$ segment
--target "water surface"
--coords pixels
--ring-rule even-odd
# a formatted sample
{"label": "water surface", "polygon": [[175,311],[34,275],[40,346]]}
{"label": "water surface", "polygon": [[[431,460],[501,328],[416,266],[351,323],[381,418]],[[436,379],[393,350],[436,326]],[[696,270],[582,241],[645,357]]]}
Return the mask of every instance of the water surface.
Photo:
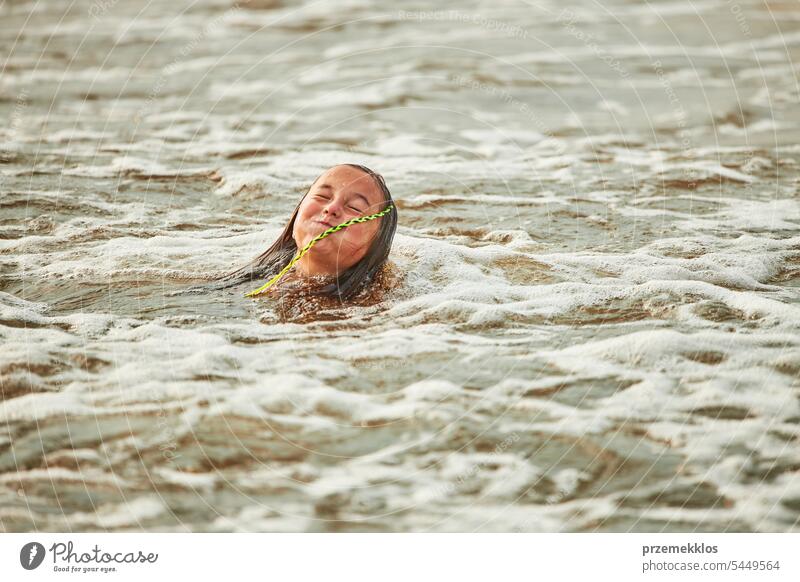
{"label": "water surface", "polygon": [[[16,2],[0,4],[0,140],[0,530],[12,531],[797,531],[800,518],[800,317],[799,90],[800,14],[795,3],[711,0],[687,2],[464,2],[446,10],[381,2],[110,2]],[[252,259],[274,240],[310,182],[327,167],[342,162],[363,163],[384,174],[397,202],[400,224],[390,259],[398,275],[379,302],[317,305],[242,298],[249,285],[199,293],[180,292]]]}

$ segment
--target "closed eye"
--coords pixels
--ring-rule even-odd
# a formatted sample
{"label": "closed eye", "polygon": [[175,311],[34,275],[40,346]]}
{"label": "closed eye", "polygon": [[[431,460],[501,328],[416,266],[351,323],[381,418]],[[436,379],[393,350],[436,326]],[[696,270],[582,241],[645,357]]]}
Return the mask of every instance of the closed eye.
{"label": "closed eye", "polygon": [[[364,213],[369,207],[369,201],[364,195],[359,193],[355,193],[350,202],[349,208],[359,213]],[[355,202],[359,202],[359,204],[355,206]],[[362,210],[362,206],[364,207]]]}

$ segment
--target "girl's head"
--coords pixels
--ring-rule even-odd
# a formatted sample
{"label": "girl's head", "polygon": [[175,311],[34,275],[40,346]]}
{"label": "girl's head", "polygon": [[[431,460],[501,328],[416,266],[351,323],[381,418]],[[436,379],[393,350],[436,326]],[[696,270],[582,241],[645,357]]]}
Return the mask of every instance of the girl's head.
{"label": "girl's head", "polygon": [[397,211],[383,177],[366,167],[354,164],[342,164],[330,168],[317,178],[298,204],[279,238],[250,265],[226,275],[224,279],[267,278],[277,273],[312,239],[329,228],[356,217],[377,213],[392,203],[393,209],[384,216],[362,223],[353,224],[317,242],[293,268],[298,274],[307,276],[322,275],[332,277],[332,282],[319,289],[320,294],[346,299],[365,288],[381,270],[387,260],[397,225]]}
{"label": "girl's head", "polygon": [[[293,222],[292,237],[297,248],[301,249],[314,238],[326,230],[350,219],[375,213],[384,209],[390,199],[381,178],[365,168],[351,165],[339,165],[329,169],[317,178],[298,206]],[[361,261],[371,249],[380,229],[381,222],[385,217],[351,225],[338,232],[319,241],[295,266],[298,272],[307,275],[340,275]]]}

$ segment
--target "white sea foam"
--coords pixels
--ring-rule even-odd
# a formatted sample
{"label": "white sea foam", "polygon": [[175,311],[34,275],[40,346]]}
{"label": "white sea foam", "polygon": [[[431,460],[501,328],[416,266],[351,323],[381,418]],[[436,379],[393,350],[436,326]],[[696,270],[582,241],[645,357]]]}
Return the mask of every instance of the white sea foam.
{"label": "white sea foam", "polygon": [[[402,530],[448,531],[721,530],[785,531],[797,528],[798,407],[800,207],[797,203],[797,77],[788,56],[800,39],[787,19],[779,36],[767,14],[743,4],[749,39],[736,19],[710,18],[725,2],[572,7],[572,29],[554,4],[542,12],[511,2],[492,23],[488,12],[408,13],[355,0],[331,8],[321,3],[255,9],[202,2],[189,11],[165,3],[131,19],[121,4],[87,22],[38,2],[7,8],[5,31],[21,30],[0,83],[4,111],[0,259],[0,436],[1,521],[6,529],[251,531]],[[245,284],[224,289],[196,286],[245,264],[272,244],[310,183],[329,166],[360,162],[383,173],[397,203],[399,226],[390,256],[397,279],[374,305],[332,305],[244,299]],[[677,29],[699,13],[709,28],[686,29],[685,43],[653,33],[655,25]],[[55,38],[36,59],[27,56],[24,39]]]}

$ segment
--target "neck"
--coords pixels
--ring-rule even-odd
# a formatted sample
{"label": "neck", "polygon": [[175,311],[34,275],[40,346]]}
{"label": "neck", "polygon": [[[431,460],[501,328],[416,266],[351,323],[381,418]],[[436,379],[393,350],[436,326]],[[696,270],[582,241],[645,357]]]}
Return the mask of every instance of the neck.
{"label": "neck", "polygon": [[314,261],[309,252],[296,263],[294,268],[298,274],[306,277],[323,275],[324,276],[336,276],[338,271],[329,269],[327,266]]}

